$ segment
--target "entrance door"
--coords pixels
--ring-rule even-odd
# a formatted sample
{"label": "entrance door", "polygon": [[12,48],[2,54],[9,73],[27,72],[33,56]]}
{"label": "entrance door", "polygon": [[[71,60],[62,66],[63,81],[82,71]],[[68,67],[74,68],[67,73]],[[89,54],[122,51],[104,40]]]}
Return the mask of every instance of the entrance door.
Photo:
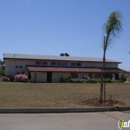
{"label": "entrance door", "polygon": [[52,82],[52,72],[47,72],[47,82]]}

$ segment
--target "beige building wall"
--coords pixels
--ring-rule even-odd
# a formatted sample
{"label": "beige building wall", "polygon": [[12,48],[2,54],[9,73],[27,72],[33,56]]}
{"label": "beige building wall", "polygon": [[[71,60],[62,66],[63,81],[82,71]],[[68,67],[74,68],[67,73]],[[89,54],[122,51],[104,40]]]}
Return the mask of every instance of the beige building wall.
{"label": "beige building wall", "polygon": [[72,73],[66,73],[58,72],[60,73],[56,72],[53,72],[52,75],[52,82],[60,82],[60,78],[63,76],[71,74]]}
{"label": "beige building wall", "polygon": [[[26,66],[27,65],[35,65],[35,62],[32,60],[22,60],[8,59],[10,60],[5,60],[5,66],[6,64],[5,71],[5,75],[9,76],[13,76],[17,74],[18,73],[22,73],[26,71],[27,71]],[[18,68],[15,67],[18,66]],[[19,67],[22,66],[22,68]]]}
{"label": "beige building wall", "polygon": [[[25,73],[23,72],[27,71],[26,65],[36,65],[35,62],[38,61],[45,61],[43,60],[25,60],[19,59],[21,60],[17,59],[5,59],[5,66],[6,64],[5,71],[5,75],[8,76],[13,76],[17,74],[18,73]],[[77,62],[75,63],[80,63],[83,65],[80,67],[96,67],[94,68],[98,67],[101,67],[102,65],[102,63],[90,62]],[[111,68],[118,68],[118,64],[116,63],[106,63],[106,67]],[[60,73],[56,74],[54,74],[53,78],[52,76],[52,80],[56,82],[59,81],[59,78],[57,78],[62,76],[62,74]],[[44,60],[46,61],[44,62],[48,62],[48,65],[52,66],[51,65],[51,61]],[[84,75],[84,73],[80,74],[79,73],[79,78],[83,77]],[[68,62],[68,66],[69,66],[73,67],[71,65],[71,61],[68,61]],[[60,62],[67,62],[67,61],[59,61]],[[55,61],[55,62],[59,62],[57,61]],[[18,68],[15,67],[18,66]],[[22,68],[19,67],[22,66]],[[57,76],[58,75],[60,76]]]}
{"label": "beige building wall", "polygon": [[[36,82],[47,82],[47,73],[45,72],[38,72],[36,80]],[[31,72],[31,77],[33,83],[35,81],[35,77],[34,72]]]}

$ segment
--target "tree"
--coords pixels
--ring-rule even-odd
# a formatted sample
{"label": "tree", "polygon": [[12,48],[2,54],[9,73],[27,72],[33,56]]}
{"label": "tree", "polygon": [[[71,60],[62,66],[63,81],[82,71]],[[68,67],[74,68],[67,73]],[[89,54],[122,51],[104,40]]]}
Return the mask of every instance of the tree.
{"label": "tree", "polygon": [[5,74],[5,65],[4,60],[3,62],[0,58],[0,76],[4,76]]}
{"label": "tree", "polygon": [[33,72],[34,78],[34,82],[37,82],[37,78],[38,72]]}
{"label": "tree", "polygon": [[101,84],[100,93],[100,97],[99,102],[102,103],[103,103],[103,92],[104,94],[104,102],[106,98],[106,93],[105,80],[104,82],[105,78],[105,68],[106,56],[106,52],[108,48],[112,43],[112,42],[122,30],[122,23],[121,25],[122,14],[118,11],[113,11],[109,16],[109,17],[104,27],[105,37],[104,35],[103,44],[103,62],[101,76]]}
{"label": "tree", "polygon": [[69,56],[69,54],[67,53],[65,53],[65,56]]}
{"label": "tree", "polygon": [[61,53],[60,56],[65,56],[65,54],[63,53]]}

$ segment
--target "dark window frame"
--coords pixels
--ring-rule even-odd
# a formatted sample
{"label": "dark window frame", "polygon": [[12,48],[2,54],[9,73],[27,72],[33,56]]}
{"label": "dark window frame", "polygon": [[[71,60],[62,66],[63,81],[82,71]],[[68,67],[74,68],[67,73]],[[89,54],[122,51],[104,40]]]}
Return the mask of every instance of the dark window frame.
{"label": "dark window frame", "polygon": [[78,79],[76,78],[78,78],[78,73],[72,72],[74,73],[71,73],[72,78]]}
{"label": "dark window frame", "polygon": [[22,68],[22,66],[19,66],[19,68]]}
{"label": "dark window frame", "polygon": [[46,62],[42,62],[42,65],[46,65],[44,66],[48,65],[48,62],[44,61]]}
{"label": "dark window frame", "polygon": [[[62,62],[56,62],[58,63],[56,64],[61,66],[62,64]],[[60,64],[59,65],[59,63],[60,63]]]}
{"label": "dark window frame", "polygon": [[56,62],[51,62],[51,65],[54,66],[56,65]]}
{"label": "dark window frame", "polygon": [[77,63],[77,66],[81,66],[81,63]]}
{"label": "dark window frame", "polygon": [[67,66],[69,64],[67,62],[63,62],[63,66]]}
{"label": "dark window frame", "polygon": [[35,64],[37,65],[41,65],[41,61],[36,61]]}
{"label": "dark window frame", "polygon": [[71,66],[76,66],[76,64],[77,63],[73,62],[72,61]]}

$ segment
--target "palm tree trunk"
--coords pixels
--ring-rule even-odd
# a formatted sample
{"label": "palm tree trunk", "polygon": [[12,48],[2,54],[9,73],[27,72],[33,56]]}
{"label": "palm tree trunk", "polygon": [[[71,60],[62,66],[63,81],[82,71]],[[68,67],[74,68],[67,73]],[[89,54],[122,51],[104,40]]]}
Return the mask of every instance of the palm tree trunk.
{"label": "palm tree trunk", "polygon": [[104,53],[104,104],[105,106],[106,96],[106,85],[105,80],[106,76],[105,67],[106,67],[105,64],[106,60],[105,56],[106,54],[106,50]]}
{"label": "palm tree trunk", "polygon": [[105,90],[104,84],[105,86],[105,76],[104,78],[105,74],[104,76],[105,72],[104,73],[105,69],[105,56],[106,52],[105,41],[105,35],[104,38],[104,42],[103,55],[103,62],[101,76],[101,83],[100,92],[100,96],[99,103],[103,103],[103,93],[105,92],[104,88]]}

